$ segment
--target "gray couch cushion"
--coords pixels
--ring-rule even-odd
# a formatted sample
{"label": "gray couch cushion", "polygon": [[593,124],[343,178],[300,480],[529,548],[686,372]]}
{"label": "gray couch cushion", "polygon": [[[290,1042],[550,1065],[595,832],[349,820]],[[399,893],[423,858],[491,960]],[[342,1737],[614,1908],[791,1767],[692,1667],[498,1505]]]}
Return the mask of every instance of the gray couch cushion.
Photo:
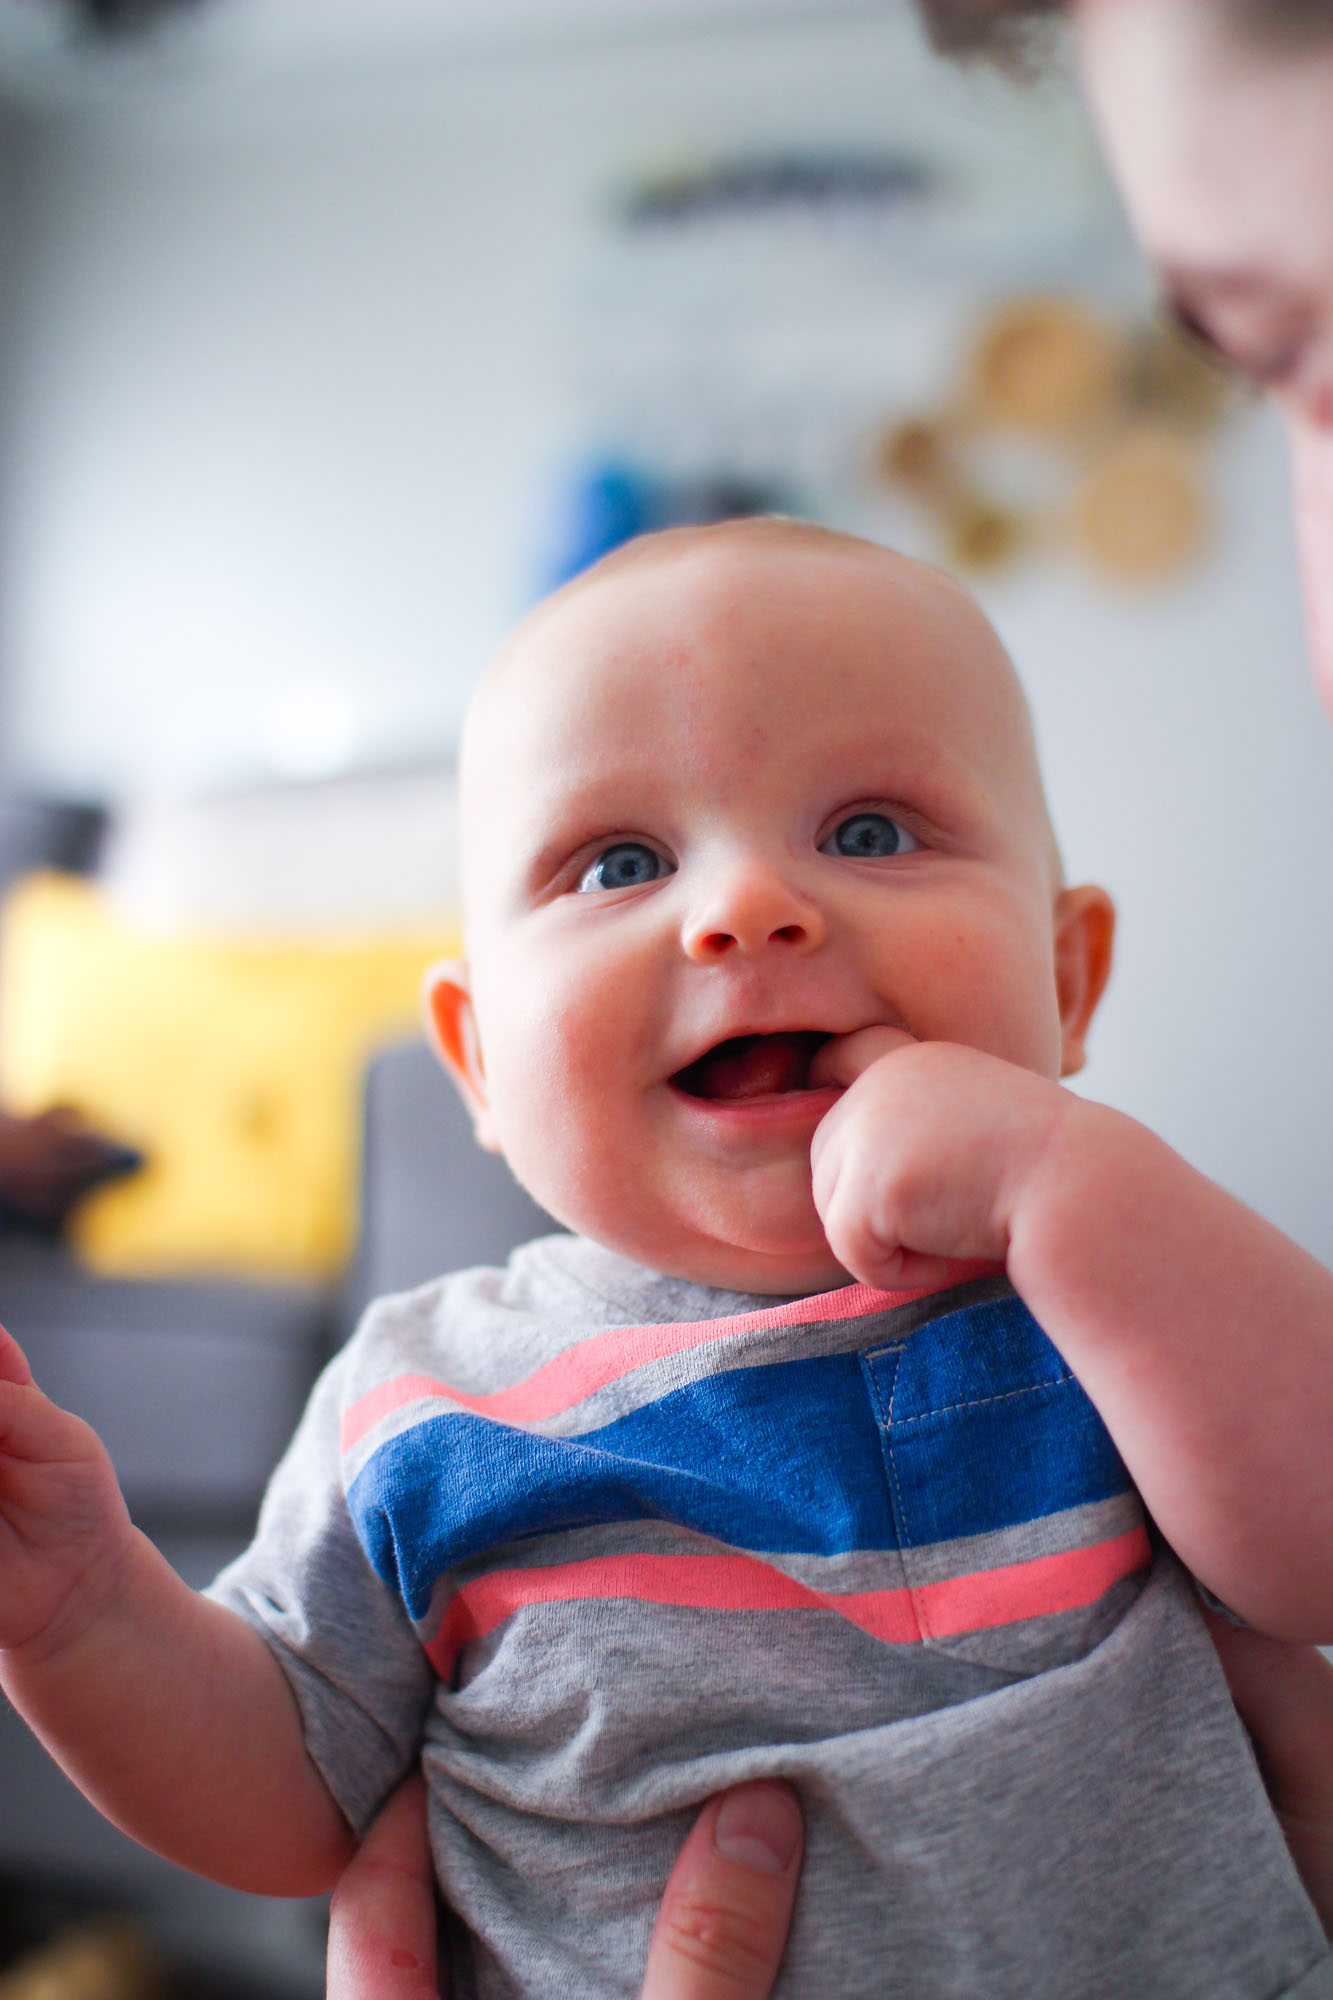
{"label": "gray couch cushion", "polygon": [[373,1297],[413,1287],[443,1273],[478,1264],[501,1264],[518,1244],[559,1227],[517,1183],[502,1160],[478,1148],[457,1093],[424,1041],[413,1041],[382,1051],[369,1068],[365,1096],[361,1247],[350,1291],[350,1305],[357,1311]]}

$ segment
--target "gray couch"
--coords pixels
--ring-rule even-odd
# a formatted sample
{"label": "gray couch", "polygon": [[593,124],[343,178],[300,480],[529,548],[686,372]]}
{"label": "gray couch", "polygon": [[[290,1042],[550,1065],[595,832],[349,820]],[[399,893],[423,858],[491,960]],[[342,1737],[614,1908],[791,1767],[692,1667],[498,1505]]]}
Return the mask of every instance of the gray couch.
{"label": "gray couch", "polygon": [[371,1065],[365,1091],[360,1249],[343,1307],[349,1318],[370,1298],[415,1286],[440,1273],[472,1265],[502,1263],[516,1245],[558,1227],[517,1183],[501,1160],[478,1149],[456,1091],[425,1044],[417,1040],[386,1050]]}

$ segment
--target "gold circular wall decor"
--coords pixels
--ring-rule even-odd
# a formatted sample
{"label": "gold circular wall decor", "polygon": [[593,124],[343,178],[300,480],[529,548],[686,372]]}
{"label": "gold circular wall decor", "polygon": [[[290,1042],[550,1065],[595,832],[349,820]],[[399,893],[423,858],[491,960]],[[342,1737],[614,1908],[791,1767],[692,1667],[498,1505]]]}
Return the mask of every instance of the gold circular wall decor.
{"label": "gold circular wall decor", "polygon": [[973,493],[961,493],[944,510],[942,520],[947,562],[953,567],[971,574],[997,573],[1007,567],[1033,539],[1033,523],[1017,510]]}
{"label": "gold circular wall decor", "polygon": [[1070,507],[1070,532],[1087,565],[1108,580],[1129,584],[1158,584],[1178,574],[1203,547],[1211,522],[1199,454],[1180,433],[1158,424],[1142,423],[1122,433],[1088,472]]}
{"label": "gold circular wall decor", "polygon": [[1212,525],[1210,440],[1240,402],[1225,371],[1163,316],[1129,322],[1103,319],[1076,299],[1024,295],[991,307],[964,358],[962,375],[934,408],[920,407],[889,422],[872,442],[873,470],[932,523],[943,561],[964,572],[997,574],[1022,556],[1065,544],[1104,582],[1153,588],[1173,582],[1206,547]]}
{"label": "gold circular wall decor", "polygon": [[959,481],[946,427],[942,421],[928,417],[910,417],[890,427],[879,440],[876,451],[878,467],[886,479],[908,491],[927,498],[950,493]]}
{"label": "gold circular wall decor", "polygon": [[981,328],[971,360],[969,400],[977,420],[990,427],[1045,434],[1074,431],[1102,416],[1117,396],[1122,366],[1122,345],[1102,322],[1075,301],[1053,298],[1016,300],[995,310]]}

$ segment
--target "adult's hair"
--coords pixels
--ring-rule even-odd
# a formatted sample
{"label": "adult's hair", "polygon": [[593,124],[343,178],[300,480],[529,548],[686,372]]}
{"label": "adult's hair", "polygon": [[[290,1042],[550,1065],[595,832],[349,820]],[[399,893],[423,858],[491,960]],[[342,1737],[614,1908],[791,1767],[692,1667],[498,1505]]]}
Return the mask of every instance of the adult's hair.
{"label": "adult's hair", "polygon": [[[952,55],[986,55],[1009,65],[1022,66],[1030,59],[1043,29],[1053,17],[1069,12],[1069,0],[916,0],[933,47]],[[1333,36],[1333,0],[1212,0],[1212,4],[1225,10],[1240,32],[1256,40],[1315,40]]]}

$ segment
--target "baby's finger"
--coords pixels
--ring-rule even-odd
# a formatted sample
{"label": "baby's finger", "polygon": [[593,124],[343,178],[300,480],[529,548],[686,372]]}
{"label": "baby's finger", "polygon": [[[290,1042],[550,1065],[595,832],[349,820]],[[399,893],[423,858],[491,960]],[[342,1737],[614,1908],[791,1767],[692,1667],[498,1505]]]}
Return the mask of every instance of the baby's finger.
{"label": "baby's finger", "polygon": [[846,1089],[876,1061],[902,1047],[912,1045],[915,1038],[903,1030],[887,1025],[875,1025],[847,1035],[834,1037],[819,1048],[812,1060],[809,1080],[811,1087],[836,1087]]}
{"label": "baby's finger", "polygon": [[33,1378],[24,1354],[16,1340],[0,1325],[0,1381],[8,1381],[24,1386],[31,1385]]}

